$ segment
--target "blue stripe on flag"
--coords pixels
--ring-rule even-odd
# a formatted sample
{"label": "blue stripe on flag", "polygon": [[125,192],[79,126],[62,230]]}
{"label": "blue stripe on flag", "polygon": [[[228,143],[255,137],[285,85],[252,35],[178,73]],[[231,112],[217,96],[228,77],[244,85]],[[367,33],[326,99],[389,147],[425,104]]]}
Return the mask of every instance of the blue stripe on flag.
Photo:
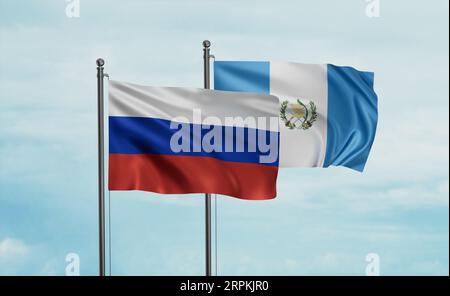
{"label": "blue stripe on flag", "polygon": [[374,74],[370,72],[362,72],[350,67],[340,67],[332,65],[328,65],[328,121],[326,153],[324,163],[324,168],[333,165],[337,166],[339,165],[354,169],[358,171],[363,171],[366,162],[375,136],[377,121],[377,96],[373,89],[374,79]]}
{"label": "blue stripe on flag", "polygon": [[[258,148],[258,132],[265,133],[265,142],[269,143],[271,135],[277,138],[279,144],[279,133],[265,130],[260,130],[249,128],[220,126],[222,134],[221,147],[221,152],[214,151],[209,153],[204,151],[197,152],[193,152],[193,127],[196,126],[201,132],[201,139],[195,138],[196,143],[199,144],[201,140],[212,128],[205,129],[205,126],[184,123],[189,126],[190,133],[186,137],[190,138],[190,146],[188,152],[173,152],[170,146],[171,137],[182,127],[177,125],[177,129],[170,129],[170,121],[162,119],[139,117],[109,116],[109,154],[154,154],[173,155],[196,156],[207,156],[226,161],[249,163],[260,163],[260,155],[266,155],[270,153],[261,153]],[[244,148],[243,152],[224,152],[227,141],[236,147],[238,142]],[[271,163],[262,163],[267,165],[278,166],[278,152],[276,152],[277,158],[275,162]],[[255,152],[248,152],[249,143],[256,147]],[[257,135],[254,137],[249,137],[249,131]],[[227,134],[232,134],[233,138],[226,138]],[[236,148],[231,148],[232,150],[236,151]],[[278,144],[274,149],[278,149]],[[227,128],[229,133],[226,132]]]}
{"label": "blue stripe on flag", "polygon": [[265,61],[214,61],[214,89],[218,90],[233,91],[250,92],[268,94],[270,93],[270,63]]}

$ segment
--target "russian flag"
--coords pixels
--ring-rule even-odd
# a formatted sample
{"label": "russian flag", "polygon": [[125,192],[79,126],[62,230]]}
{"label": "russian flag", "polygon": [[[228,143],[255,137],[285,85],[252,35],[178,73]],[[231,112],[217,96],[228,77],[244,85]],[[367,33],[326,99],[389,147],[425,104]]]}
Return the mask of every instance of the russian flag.
{"label": "russian flag", "polygon": [[214,61],[214,88],[217,90],[251,92],[276,95],[281,102],[280,111],[280,167],[317,167],[344,166],[359,171],[363,171],[375,136],[377,121],[377,96],[374,90],[374,73],[359,71],[350,67],[342,67],[329,64],[317,65],[285,62],[249,61]]}
{"label": "russian flag", "polygon": [[239,93],[189,88],[143,86],[119,81],[109,81],[109,190],[140,190],[168,194],[203,193],[216,193],[246,199],[268,199],[276,197],[276,180],[278,172],[279,130],[278,111],[279,102],[277,97],[250,93]]}

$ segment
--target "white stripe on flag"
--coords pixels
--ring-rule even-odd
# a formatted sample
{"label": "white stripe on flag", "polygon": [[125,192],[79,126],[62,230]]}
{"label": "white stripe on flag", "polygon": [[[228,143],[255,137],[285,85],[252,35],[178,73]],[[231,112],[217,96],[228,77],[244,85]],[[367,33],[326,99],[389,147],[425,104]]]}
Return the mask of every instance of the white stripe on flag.
{"label": "white stripe on flag", "polygon": [[[218,118],[222,121],[222,125],[226,125],[225,117],[234,118],[240,117],[244,119],[249,117],[253,118],[257,121],[258,117],[264,118],[279,117],[279,101],[277,97],[269,95],[251,93],[220,91],[192,88],[143,86],[124,82],[114,81],[109,81],[109,116],[118,116],[148,117],[172,120],[177,117],[182,117],[186,118],[193,124],[208,123],[208,117],[214,117]],[[193,114],[194,109],[201,109],[201,122],[198,122]],[[278,126],[270,126],[267,119],[266,129],[273,131],[278,132]],[[248,124],[238,124],[236,121],[232,126],[257,128]],[[211,120],[211,124],[216,123]]]}
{"label": "white stripe on flag", "polygon": [[304,103],[308,103],[312,100],[317,108],[318,118],[309,129],[305,130],[297,129],[290,129],[280,120],[280,167],[322,167],[325,159],[327,139],[327,118],[328,98],[327,65],[306,64],[285,62],[270,62],[270,93],[278,97],[281,102],[285,100],[295,103],[298,98]]}

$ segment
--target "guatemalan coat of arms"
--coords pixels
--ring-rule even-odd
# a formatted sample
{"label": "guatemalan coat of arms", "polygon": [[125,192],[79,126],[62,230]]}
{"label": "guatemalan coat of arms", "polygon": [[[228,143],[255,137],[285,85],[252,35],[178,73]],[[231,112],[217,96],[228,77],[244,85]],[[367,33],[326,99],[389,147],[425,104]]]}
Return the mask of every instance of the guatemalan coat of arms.
{"label": "guatemalan coat of arms", "polygon": [[306,130],[310,128],[317,119],[317,110],[315,105],[311,100],[308,104],[303,103],[299,98],[294,102],[290,102],[286,100],[281,103],[280,112],[280,117],[284,123],[287,128],[292,129],[299,129]]}

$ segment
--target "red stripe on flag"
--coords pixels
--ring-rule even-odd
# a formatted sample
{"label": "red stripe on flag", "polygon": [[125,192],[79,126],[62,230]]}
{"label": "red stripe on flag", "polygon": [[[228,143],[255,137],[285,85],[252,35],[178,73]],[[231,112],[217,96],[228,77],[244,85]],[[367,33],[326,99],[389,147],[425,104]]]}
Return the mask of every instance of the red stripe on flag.
{"label": "red stripe on flag", "polygon": [[278,167],[259,164],[228,162],[209,157],[195,156],[178,156],[151,154],[109,154],[109,190],[140,190],[168,194],[205,193],[213,193],[232,196],[238,198],[255,200],[275,198],[276,194],[276,182]]}

